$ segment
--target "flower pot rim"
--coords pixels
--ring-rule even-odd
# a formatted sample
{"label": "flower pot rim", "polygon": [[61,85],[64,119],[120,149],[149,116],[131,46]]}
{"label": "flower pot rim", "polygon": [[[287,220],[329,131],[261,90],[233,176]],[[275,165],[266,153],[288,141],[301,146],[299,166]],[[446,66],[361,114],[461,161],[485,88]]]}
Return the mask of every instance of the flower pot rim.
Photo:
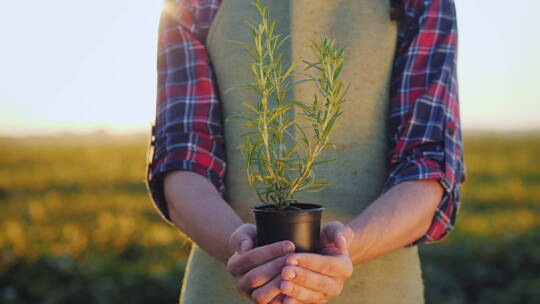
{"label": "flower pot rim", "polygon": [[257,213],[276,214],[294,214],[309,213],[321,211],[325,210],[325,209],[322,205],[313,203],[294,203],[290,205],[310,205],[314,207],[314,208],[303,210],[281,210],[283,211],[276,210],[272,210],[260,209],[260,207],[269,206],[274,206],[271,204],[258,204],[251,208],[252,211]]}

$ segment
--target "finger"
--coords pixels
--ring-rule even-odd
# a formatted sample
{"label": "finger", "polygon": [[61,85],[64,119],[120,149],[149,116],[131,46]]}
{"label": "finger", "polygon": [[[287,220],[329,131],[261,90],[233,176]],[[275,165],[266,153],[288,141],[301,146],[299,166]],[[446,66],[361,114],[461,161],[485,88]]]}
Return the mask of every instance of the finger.
{"label": "finger", "polygon": [[317,273],[310,270],[299,267],[293,266],[286,266],[282,271],[281,276],[283,280],[291,281],[295,284],[303,287],[313,291],[320,292],[328,298],[337,296],[342,293],[343,283],[340,281],[335,279],[328,276]]}
{"label": "finger", "polygon": [[287,296],[291,297],[297,300],[308,303],[320,303],[324,302],[327,298],[322,293],[307,289],[294,283],[290,281],[282,281],[280,287],[281,292]]}
{"label": "finger", "polygon": [[[258,288],[266,284],[274,278],[280,276],[281,271],[285,265],[286,260],[287,256],[283,256],[271,261],[258,266],[254,268],[249,271],[238,280],[237,281],[237,290],[245,292],[249,294],[253,289]],[[271,300],[273,298],[267,300]]]}
{"label": "finger", "polygon": [[322,235],[323,245],[328,248],[335,247],[342,251],[347,250],[349,246],[352,242],[354,236],[353,232],[351,228],[337,221],[333,221],[324,226]]}
{"label": "finger", "polygon": [[287,265],[294,266],[299,266],[318,273],[329,276],[333,278],[342,279],[349,278],[352,274],[352,264],[348,256],[347,252],[341,252],[337,255],[324,255],[308,253],[299,253],[290,255],[287,259]]}
{"label": "finger", "polygon": [[268,304],[283,304],[283,302],[285,297],[286,296],[280,293]]}
{"label": "finger", "polygon": [[279,275],[266,284],[256,289],[251,293],[251,298],[254,302],[259,304],[276,303],[276,301],[281,304],[281,302],[275,299],[281,294],[280,287],[281,278]]}
{"label": "finger", "polygon": [[321,239],[322,242],[324,247],[328,248],[336,246],[335,245],[333,239],[334,232],[337,228],[337,227],[340,223],[336,221],[333,221],[328,223],[322,228]]}
{"label": "finger", "polygon": [[246,223],[238,227],[231,235],[229,239],[229,247],[232,253],[233,252],[243,253],[253,248],[256,235],[256,225]]}
{"label": "finger", "polygon": [[268,262],[277,258],[293,252],[294,250],[294,244],[289,241],[282,241],[271,244],[255,248],[250,250],[244,254],[234,255],[229,260],[227,267],[229,273],[236,277],[245,273],[257,266]]}
{"label": "finger", "polygon": [[339,228],[335,231],[334,237],[337,246],[340,250],[344,251],[348,250],[349,247],[353,240],[353,232],[351,228],[345,225],[341,225],[343,226]]}
{"label": "finger", "polygon": [[304,302],[294,298],[288,296],[284,296],[283,304],[308,304]]}

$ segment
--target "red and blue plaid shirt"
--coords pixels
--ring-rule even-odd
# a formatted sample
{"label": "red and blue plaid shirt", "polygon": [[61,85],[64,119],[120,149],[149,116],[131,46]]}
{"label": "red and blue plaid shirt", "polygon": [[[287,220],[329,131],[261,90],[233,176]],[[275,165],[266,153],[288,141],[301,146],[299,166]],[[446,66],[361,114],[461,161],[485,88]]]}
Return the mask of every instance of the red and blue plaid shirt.
{"label": "red and blue plaid shirt", "polygon": [[[460,203],[460,187],[465,178],[459,115],[457,79],[456,74],[457,44],[457,30],[455,6],[452,0],[404,0],[404,15],[399,24],[397,46],[392,72],[390,109],[388,119],[388,137],[390,141],[388,160],[390,169],[388,178],[381,194],[402,181],[429,179],[439,180],[445,191],[428,232],[412,244],[433,242],[441,239],[453,229]],[[211,63],[204,43],[209,28],[222,0],[181,0],[166,2],[160,21],[158,43],[157,68],[158,74],[156,116],[150,144],[147,172],[147,186],[159,213],[167,222],[172,224],[164,196],[162,178],[166,172],[174,170],[189,170],[205,176],[223,195],[224,189],[224,177],[226,165],[220,97]]]}

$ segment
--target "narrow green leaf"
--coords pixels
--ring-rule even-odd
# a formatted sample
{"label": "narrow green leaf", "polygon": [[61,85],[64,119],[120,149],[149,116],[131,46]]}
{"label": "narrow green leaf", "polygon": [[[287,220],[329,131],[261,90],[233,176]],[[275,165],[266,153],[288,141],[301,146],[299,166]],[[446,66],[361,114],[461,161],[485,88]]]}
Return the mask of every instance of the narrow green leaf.
{"label": "narrow green leaf", "polygon": [[249,131],[251,132],[246,132],[240,135],[241,137],[256,136],[260,136],[260,132],[256,131]]}
{"label": "narrow green leaf", "polygon": [[296,105],[300,107],[305,111],[311,111],[310,106],[300,101],[293,99],[289,99],[285,102],[288,104],[291,104]]}
{"label": "narrow green leaf", "polygon": [[279,116],[285,113],[293,107],[289,105],[283,105],[285,106],[278,107],[270,117],[269,116],[268,123],[269,123]]}
{"label": "narrow green leaf", "polygon": [[257,160],[257,166],[259,173],[261,176],[264,175],[264,168],[262,156],[262,149],[259,149],[257,152],[257,157],[256,162]]}
{"label": "narrow green leaf", "polygon": [[323,160],[314,162],[312,165],[314,167],[318,165],[332,162],[336,161],[336,159],[326,159],[328,160]]}
{"label": "narrow green leaf", "polygon": [[244,115],[239,114],[237,115],[232,115],[228,116],[225,120],[225,122],[240,121],[250,121],[253,119]]}
{"label": "narrow green leaf", "polygon": [[304,70],[304,71],[309,69],[313,67],[322,72],[323,70],[322,68],[318,66],[318,63],[312,63],[305,60],[301,60],[307,65],[308,65]]}
{"label": "narrow green leaf", "polygon": [[294,85],[292,86],[300,84],[304,82],[314,81],[312,80],[314,79],[304,79],[296,81],[292,84]]}
{"label": "narrow green leaf", "polygon": [[254,107],[250,104],[245,102],[242,102],[242,106],[243,105],[252,111],[256,113],[260,112]]}
{"label": "narrow green leaf", "polygon": [[302,187],[298,188],[298,191],[307,192],[319,192],[331,184],[329,183],[320,182],[318,183],[310,183]]}

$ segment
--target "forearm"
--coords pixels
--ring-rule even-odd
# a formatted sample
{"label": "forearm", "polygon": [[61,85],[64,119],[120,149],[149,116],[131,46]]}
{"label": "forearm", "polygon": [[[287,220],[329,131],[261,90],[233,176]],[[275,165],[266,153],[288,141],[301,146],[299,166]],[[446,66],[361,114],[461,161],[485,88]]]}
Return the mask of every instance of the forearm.
{"label": "forearm", "polygon": [[435,211],[442,197],[443,188],[436,180],[416,180],[401,183],[393,187],[375,201],[358,216],[347,225],[353,229],[354,238],[349,248],[350,255],[355,265],[406,246],[424,235],[430,227]]}
{"label": "forearm", "polygon": [[236,228],[242,224],[242,221],[229,205],[219,194],[210,181],[196,173],[188,171],[174,171],[167,174],[164,179],[164,191],[171,219],[174,223],[176,227],[182,231],[196,243],[199,247],[211,255],[226,264],[231,254],[227,249],[229,237]]}

